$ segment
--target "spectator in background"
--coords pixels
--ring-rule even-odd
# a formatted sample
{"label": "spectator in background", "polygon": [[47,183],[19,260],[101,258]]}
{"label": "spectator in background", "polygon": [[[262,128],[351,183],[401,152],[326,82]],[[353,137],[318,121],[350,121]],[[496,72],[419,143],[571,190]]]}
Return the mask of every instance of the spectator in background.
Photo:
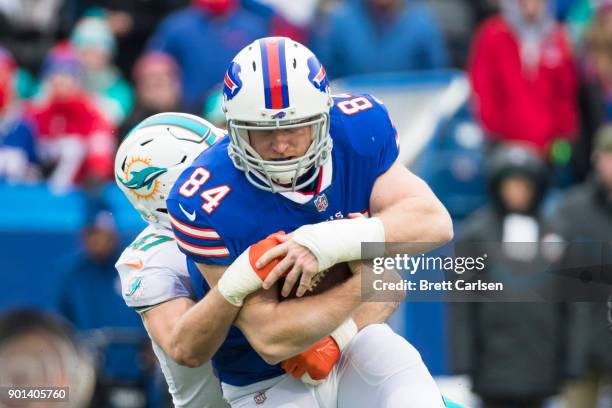
{"label": "spectator in background", "polygon": [[137,401],[129,406],[136,407],[146,407],[146,389],[148,374],[143,371],[143,358],[145,347],[148,342],[140,317],[126,306],[122,298],[120,281],[113,265],[119,257],[119,240],[112,214],[99,208],[90,214],[82,233],[83,250],[76,254],[63,279],[58,306],[60,313],[68,319],[88,342],[102,352],[94,407],[120,407],[121,395],[128,395],[131,401]]}
{"label": "spectator in background", "polygon": [[584,39],[584,46],[586,53],[584,57],[585,70],[586,78],[589,83],[596,83],[601,90],[604,104],[606,111],[606,121],[612,121],[612,0],[601,0],[598,4],[596,16],[587,30]]}
{"label": "spectator in background", "polygon": [[331,78],[335,78],[358,74],[398,71],[436,69],[445,68],[448,64],[448,57],[444,39],[434,15],[425,4],[406,0],[357,0],[345,2],[332,10],[327,17],[314,40],[314,51],[319,57]]}
{"label": "spectator in background", "polygon": [[17,66],[11,54],[5,49],[0,47],[0,180],[4,180],[10,183],[24,183],[36,181],[40,178],[33,125],[26,117],[21,105],[16,99],[14,93],[14,83]]}
{"label": "spectator in background", "polygon": [[[552,217],[555,229],[567,243],[580,243],[575,249],[566,251],[570,265],[588,266],[593,265],[604,266],[597,269],[597,274],[609,272],[609,267],[612,263],[610,252],[612,237],[612,125],[606,125],[600,129],[595,138],[593,158],[594,174],[585,182],[569,191]],[[606,303],[603,301],[599,303],[578,303],[571,305],[574,311],[572,321],[575,340],[570,351],[577,361],[578,377],[565,388],[564,397],[567,406],[574,408],[596,408],[598,396],[607,387],[612,387],[612,338],[610,334]]]}
{"label": "spectator in background", "polygon": [[104,17],[117,41],[116,63],[126,77],[131,74],[134,63],[143,51],[147,41],[161,20],[172,12],[188,5],[189,0],[133,0],[129,1],[121,0],[66,0],[74,3],[75,16],[91,15],[97,12],[100,17]]}
{"label": "spectator in background", "polygon": [[38,74],[45,57],[58,40],[68,32],[71,24],[72,15],[67,9],[67,4],[73,0],[1,0],[0,5],[0,44],[9,49],[16,59],[19,66],[24,68],[34,75]]}
{"label": "spectator in background", "polygon": [[[494,302],[450,303],[453,370],[459,374],[467,374],[471,377],[473,391],[482,398],[484,408],[539,408],[544,406],[545,399],[557,393],[564,367],[562,359],[565,336],[564,322],[565,306],[559,303],[534,303],[522,302],[510,303]],[[527,275],[526,271],[534,270],[528,266],[537,262],[537,249],[548,228],[539,210],[548,184],[547,169],[543,161],[532,151],[518,146],[502,146],[493,153],[487,168],[491,204],[467,218],[457,245],[470,243],[470,253],[491,253],[491,244],[501,246],[502,254],[493,259],[490,254],[485,269],[476,276],[484,275],[485,280],[495,282],[514,273],[522,285],[532,288],[542,284],[550,291],[549,282],[541,274]]]}
{"label": "spectator in background", "polygon": [[[578,88],[575,64],[566,33],[554,20],[549,0],[501,0],[501,14],[490,18],[481,27],[473,43],[469,72],[474,92],[474,98],[477,114],[492,141],[519,142],[535,147],[544,158],[548,156],[556,139],[573,140],[577,131],[578,119],[577,92]],[[558,160],[568,160],[568,154]]]}
{"label": "spectator in background", "polygon": [[[579,92],[580,122],[581,136],[577,143],[573,161],[578,180],[583,181],[588,176],[591,169],[592,143],[594,135],[603,124],[612,119],[612,0],[598,0],[596,12],[590,1],[577,0],[575,8],[581,12],[576,11],[572,13],[572,19],[583,22],[578,43],[580,84]],[[586,11],[592,9],[592,13]],[[593,13],[594,18],[590,18]],[[582,15],[582,19],[577,18]]]}
{"label": "spectator in background", "polygon": [[207,93],[222,80],[224,73],[235,54],[245,46],[256,39],[270,35],[272,31],[271,22],[259,14],[244,9],[237,0],[193,0],[191,6],[170,16],[162,22],[150,40],[150,49],[169,53],[177,62],[181,72],[182,90],[182,104],[189,113],[200,114]]}
{"label": "spectator in background", "polygon": [[109,179],[113,176],[113,165],[116,143],[112,126],[97,109],[91,99],[85,92],[81,84],[83,73],[81,65],[67,44],[53,49],[46,61],[44,73],[45,84],[48,88],[47,98],[40,105],[33,108],[33,117],[38,130],[41,160],[50,173],[49,180],[51,188],[57,192],[62,192],[75,185],[85,182],[96,184]]}
{"label": "spectator in background", "polygon": [[316,10],[318,0],[292,0],[290,3],[283,0],[239,0],[241,5],[245,10],[259,15],[268,21],[272,35],[287,37],[302,43],[306,43],[309,38],[309,28],[306,21]]}
{"label": "spectator in background", "polygon": [[430,0],[429,5],[438,17],[440,22],[440,26],[445,35],[446,40],[452,63],[452,66],[462,69],[465,67],[469,52],[469,48],[473,33],[476,27],[474,6],[467,6],[465,0]]}
{"label": "spectator in background", "polygon": [[181,104],[181,86],[179,69],[174,59],[166,53],[155,51],[151,51],[140,57],[134,66],[132,75],[136,92],[136,103],[132,112],[120,129],[119,134],[120,138],[124,138],[132,128],[143,120],[152,115],[163,112],[174,111],[180,112],[184,110]]}
{"label": "spectator in background", "polygon": [[133,102],[132,90],[130,85],[122,76],[121,72],[111,62],[116,50],[116,41],[107,23],[103,18],[87,17],[78,22],[71,35],[70,41],[84,69],[83,76],[83,84],[85,88],[94,98],[97,106],[107,119],[115,125],[119,125],[131,111]]}

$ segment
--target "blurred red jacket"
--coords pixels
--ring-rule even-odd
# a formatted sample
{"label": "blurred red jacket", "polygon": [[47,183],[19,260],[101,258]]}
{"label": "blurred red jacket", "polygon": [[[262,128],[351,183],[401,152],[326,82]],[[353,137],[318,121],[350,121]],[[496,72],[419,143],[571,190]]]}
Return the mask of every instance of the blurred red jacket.
{"label": "blurred red jacket", "polygon": [[94,177],[100,179],[108,179],[112,177],[116,142],[113,132],[113,127],[97,109],[86,94],[81,94],[67,101],[48,100],[41,106],[32,107],[32,115],[38,130],[40,141],[44,143],[52,143],[65,138],[73,138],[82,140],[85,152],[82,164],[73,181],[77,183],[87,177]]}
{"label": "blurred red jacket", "polygon": [[574,60],[567,35],[561,26],[556,26],[543,42],[540,54],[539,65],[530,71],[523,68],[517,39],[510,25],[499,15],[484,22],[472,45],[472,54],[470,59],[469,74],[473,88],[476,111],[485,129],[493,138],[506,141],[527,143],[538,149],[543,155],[547,154],[551,144],[557,138],[573,139],[577,131],[578,115],[577,97],[578,87],[577,73]]}

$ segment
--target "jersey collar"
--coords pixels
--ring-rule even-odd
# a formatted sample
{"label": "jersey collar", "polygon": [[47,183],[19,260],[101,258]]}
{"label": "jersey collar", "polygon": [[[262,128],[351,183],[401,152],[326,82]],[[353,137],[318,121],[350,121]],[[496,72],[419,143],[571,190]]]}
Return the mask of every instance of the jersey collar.
{"label": "jersey collar", "polygon": [[310,201],[312,198],[331,185],[333,169],[332,160],[333,157],[330,157],[322,166],[318,177],[317,186],[315,191],[305,193],[297,191],[289,192],[280,192],[281,195],[293,202],[300,204],[304,204]]}

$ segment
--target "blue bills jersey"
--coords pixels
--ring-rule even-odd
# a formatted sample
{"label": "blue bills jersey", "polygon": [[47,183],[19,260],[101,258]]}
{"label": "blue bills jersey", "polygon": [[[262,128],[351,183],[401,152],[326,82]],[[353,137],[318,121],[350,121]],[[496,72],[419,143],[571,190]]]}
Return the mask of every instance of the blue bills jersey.
{"label": "blue bills jersey", "polygon": [[[330,135],[333,141],[332,156],[322,168],[310,191],[271,193],[260,189],[250,183],[242,172],[234,167],[227,153],[229,138],[225,138],[201,154],[178,179],[167,200],[167,205],[177,242],[180,248],[192,262],[214,265],[229,265],[247,248],[272,233],[282,230],[288,233],[303,225],[346,217],[350,213],[368,213],[372,189],[376,179],[392,165],[398,156],[397,133],[384,106],[371,95],[336,95],[330,114]],[[242,386],[277,376],[283,373],[280,367],[266,364],[251,347],[237,328],[232,328],[227,339],[213,359],[213,364],[222,381],[232,385]],[[192,278],[201,285],[203,295],[209,289],[194,264],[189,267]]]}

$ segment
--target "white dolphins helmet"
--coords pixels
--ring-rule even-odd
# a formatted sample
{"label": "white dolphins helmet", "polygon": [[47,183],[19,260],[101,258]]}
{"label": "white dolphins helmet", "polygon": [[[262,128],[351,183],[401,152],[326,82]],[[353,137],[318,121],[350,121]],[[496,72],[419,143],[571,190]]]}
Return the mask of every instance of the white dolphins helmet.
{"label": "white dolphins helmet", "polygon": [[134,207],[141,215],[146,222],[171,229],[166,204],[166,200],[173,185],[184,169],[189,166],[198,155],[222,137],[224,133],[203,119],[189,114],[169,112],[154,115],[144,120],[132,129],[121,144],[115,158],[115,176],[117,184]]}
{"label": "white dolphins helmet", "polygon": [[[271,192],[294,191],[309,185],[317,176],[321,166],[331,157],[332,141],[329,135],[329,112],[332,104],[327,77],[323,67],[312,52],[304,46],[288,38],[280,37],[269,37],[254,41],[238,53],[231,63],[224,78],[224,99],[223,108],[226,115],[230,140],[228,152],[236,168],[244,172],[248,180],[258,188]],[[305,156],[278,161],[264,160],[249,143],[249,130],[270,130],[303,127],[312,125],[312,142]],[[312,169],[308,176],[300,178]]]}

